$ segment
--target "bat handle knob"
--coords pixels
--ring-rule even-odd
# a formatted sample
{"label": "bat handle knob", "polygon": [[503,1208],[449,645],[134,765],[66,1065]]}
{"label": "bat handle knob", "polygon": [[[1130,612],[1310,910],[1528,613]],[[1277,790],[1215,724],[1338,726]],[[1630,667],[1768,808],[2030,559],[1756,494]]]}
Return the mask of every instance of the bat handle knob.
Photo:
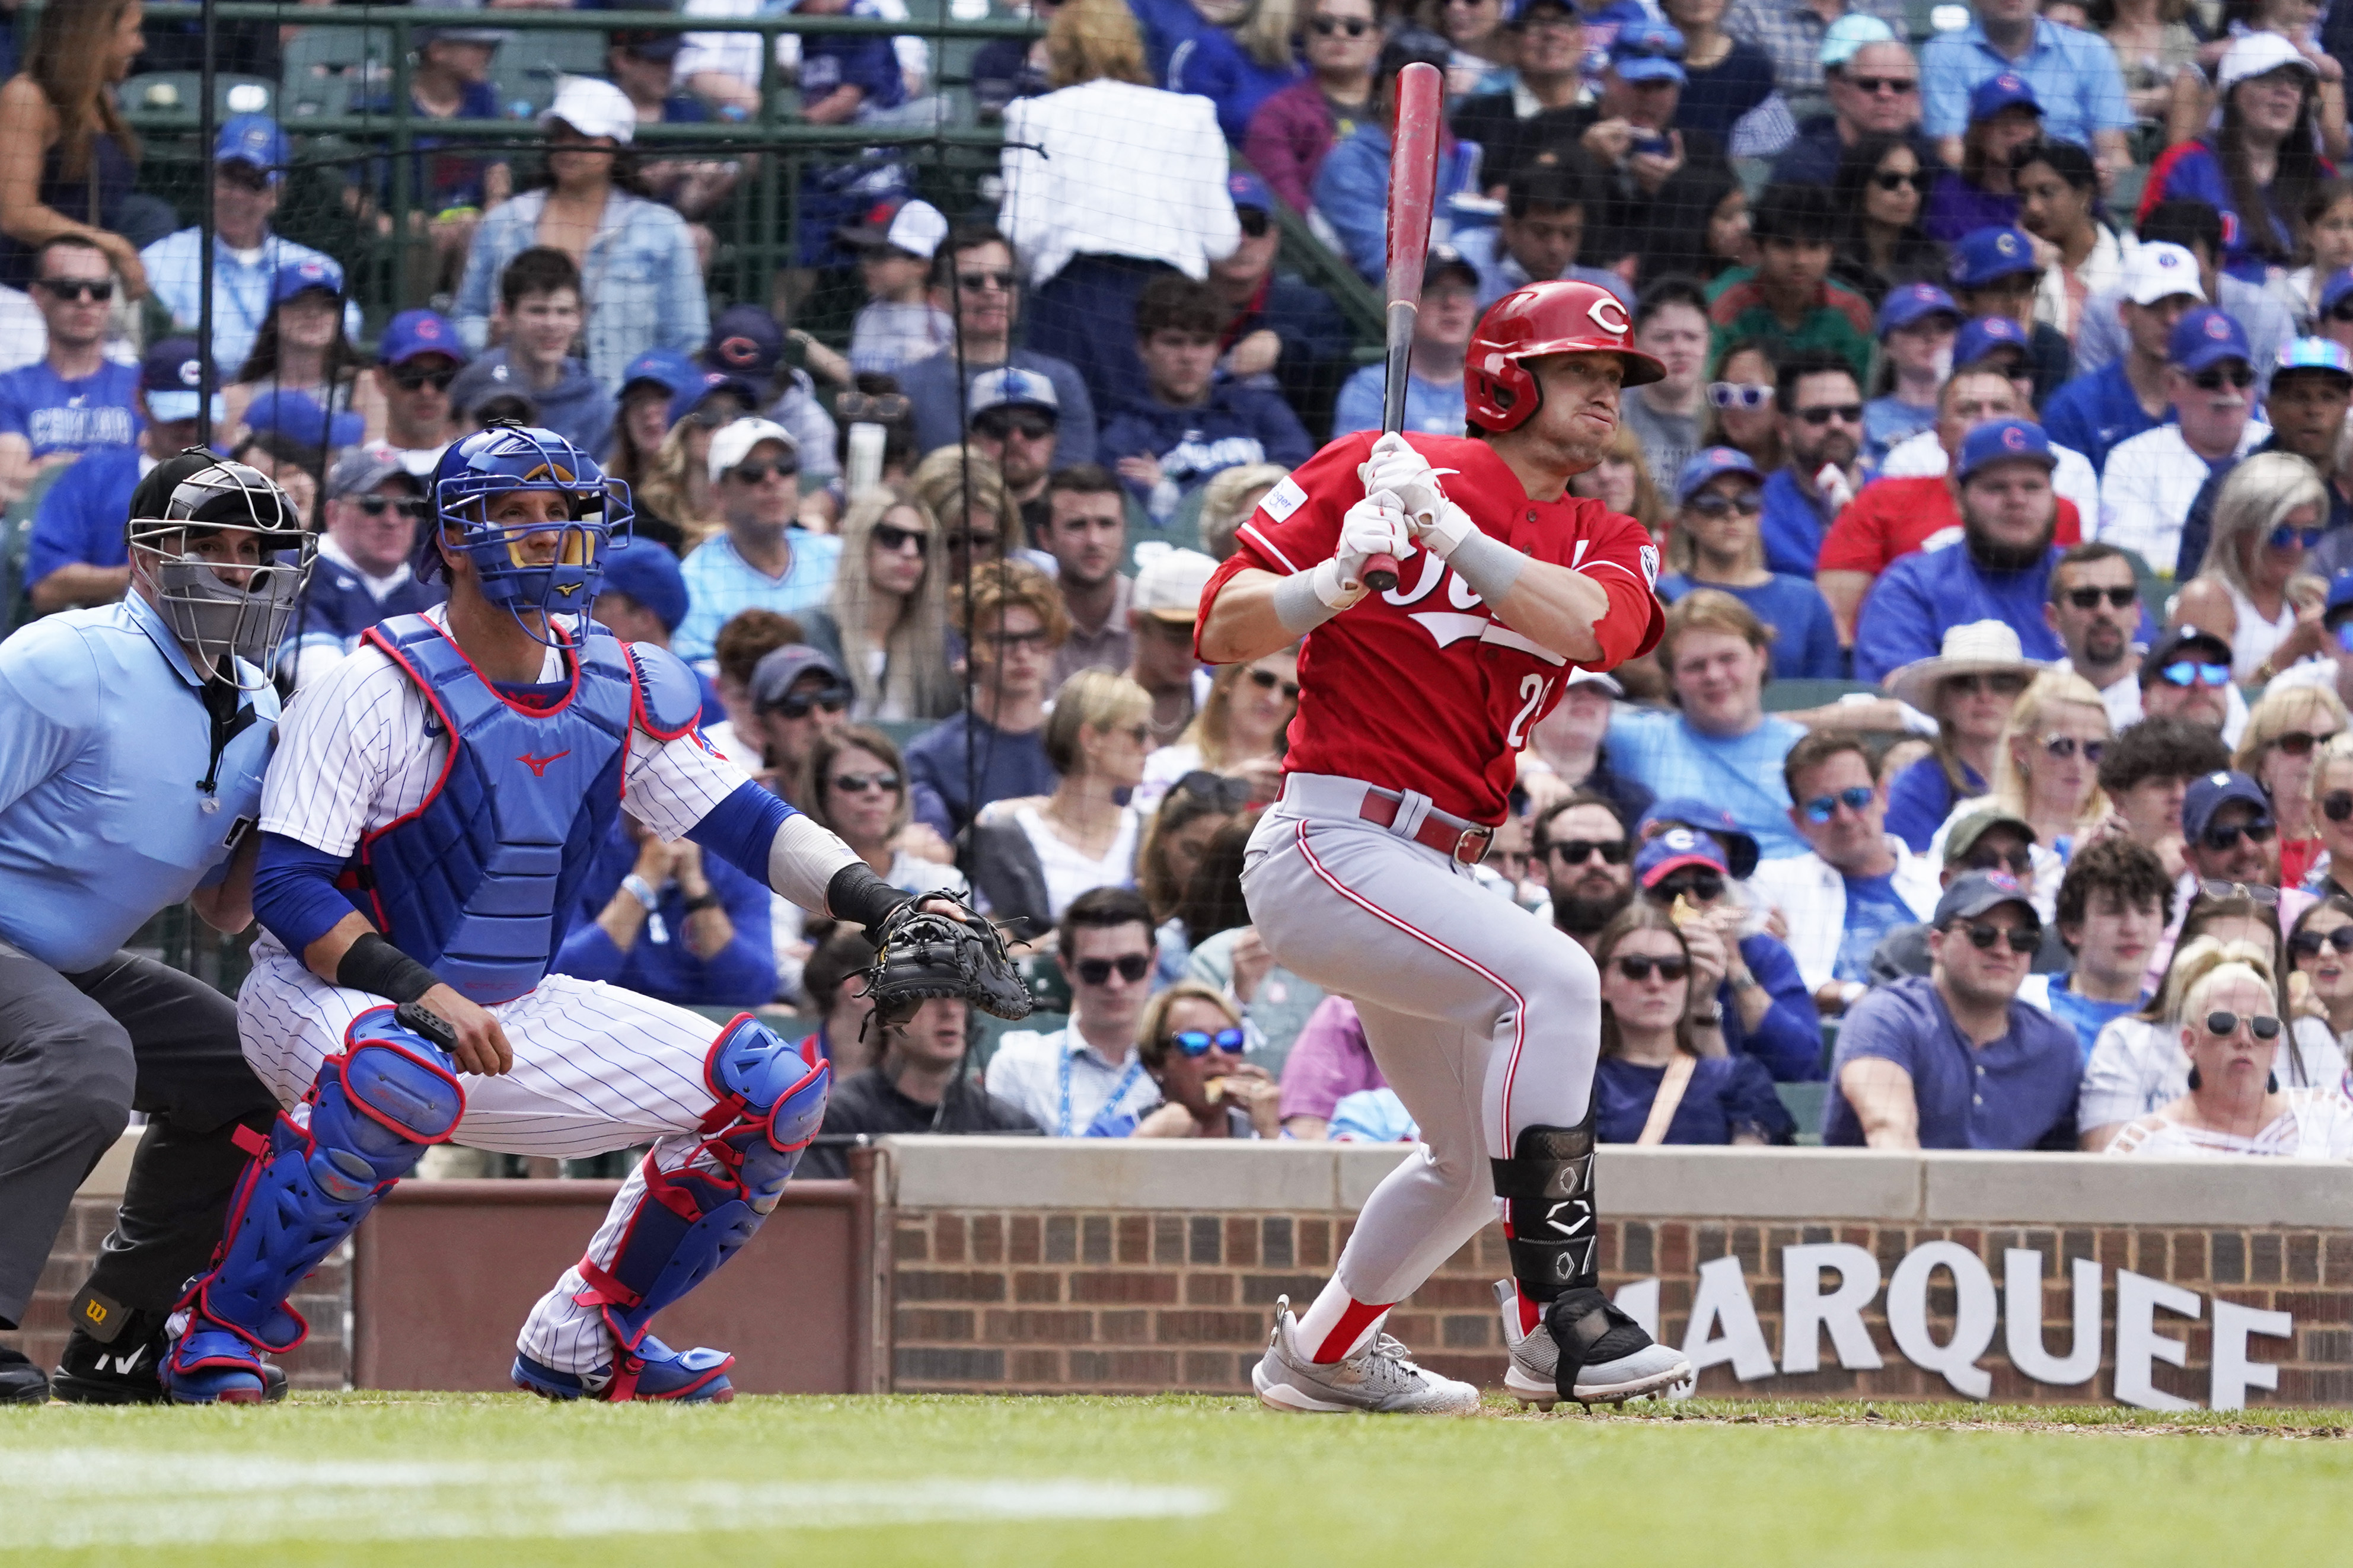
{"label": "bat handle knob", "polygon": [[1363,581],[1370,591],[1385,594],[1394,590],[1398,584],[1398,565],[1395,558],[1386,552],[1368,557],[1363,575]]}

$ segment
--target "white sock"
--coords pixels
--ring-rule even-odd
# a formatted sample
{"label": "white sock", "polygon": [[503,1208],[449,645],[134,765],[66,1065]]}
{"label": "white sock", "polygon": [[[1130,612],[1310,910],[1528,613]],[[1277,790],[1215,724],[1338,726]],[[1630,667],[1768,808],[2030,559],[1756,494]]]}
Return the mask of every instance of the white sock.
{"label": "white sock", "polygon": [[1377,1333],[1392,1305],[1357,1302],[1334,1277],[1325,1285],[1298,1323],[1296,1341],[1314,1362],[1327,1363],[1343,1360]]}

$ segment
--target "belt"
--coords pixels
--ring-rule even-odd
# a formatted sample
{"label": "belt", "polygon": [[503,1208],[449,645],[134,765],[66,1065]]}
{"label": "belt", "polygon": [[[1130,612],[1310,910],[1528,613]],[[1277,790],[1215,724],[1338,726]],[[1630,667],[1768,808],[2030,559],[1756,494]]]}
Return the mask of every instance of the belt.
{"label": "belt", "polygon": [[[1494,830],[1482,826],[1450,827],[1432,816],[1426,816],[1412,837],[1414,841],[1466,866],[1475,866],[1482,861],[1492,842]],[[1374,788],[1366,788],[1358,813],[1361,818],[1385,828],[1394,826],[1402,802],[1398,796]]]}

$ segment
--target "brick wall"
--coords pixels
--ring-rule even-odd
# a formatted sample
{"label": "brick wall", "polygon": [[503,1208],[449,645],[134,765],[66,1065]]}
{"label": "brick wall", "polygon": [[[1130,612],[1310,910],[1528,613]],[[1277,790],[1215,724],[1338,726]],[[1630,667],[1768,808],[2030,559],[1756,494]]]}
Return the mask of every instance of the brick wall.
{"label": "brick wall", "polygon": [[[29,1305],[20,1331],[0,1333],[0,1343],[20,1350],[43,1368],[54,1367],[67,1338],[69,1304],[87,1277],[101,1240],[113,1225],[119,1194],[86,1193],[74,1200]],[[311,1324],[309,1338],[290,1353],[271,1358],[285,1370],[294,1389],[343,1389],[346,1384],[345,1315],[348,1300],[346,1253],[339,1249],[298,1289],[291,1305]]]}
{"label": "brick wall", "polygon": [[[1279,1294],[1302,1310],[1323,1282],[1351,1222],[1329,1214],[1224,1215],[1177,1212],[900,1209],[891,1224],[892,1364],[898,1391],[1246,1391]],[[1780,1356],[1782,1247],[1840,1241],[1872,1251],[1887,1279],[1912,1247],[1947,1239],[1984,1258],[1999,1287],[2006,1247],[2043,1254],[2045,1345],[2056,1355],[2073,1342],[2068,1260],[2086,1257],[2104,1266],[2103,1360],[2094,1382],[2074,1388],[2037,1385],[2008,1363],[2000,1331],[1978,1363],[1992,1374],[1995,1400],[2105,1401],[2114,1397],[2116,1272],[2125,1268],[2213,1298],[2293,1314],[2293,1340],[2253,1339],[2253,1359],[2280,1363],[2277,1392],[2250,1391],[2249,1403],[2353,1404],[2353,1233],[2299,1229],[1967,1227],[1867,1224],[1806,1226],[1681,1219],[1606,1221],[1600,1252],[1607,1289],[1657,1277],[1663,1339],[1683,1342],[1700,1264],[1737,1256],[1766,1343]],[[1500,1230],[1490,1227],[1393,1313],[1389,1326],[1426,1367],[1493,1386],[1505,1362],[1491,1283],[1509,1272]],[[1824,1334],[1820,1372],[1740,1381],[1723,1364],[1702,1374],[1703,1394],[1955,1398],[1943,1377],[1909,1363],[1889,1332],[1883,1289],[1862,1316],[1884,1365],[1876,1371],[1841,1368]],[[2196,1321],[2159,1313],[2158,1332],[2188,1342],[2187,1367],[2155,1366],[2158,1389],[2203,1403],[2211,1350],[2210,1306]],[[1928,1321],[1937,1342],[1951,1340],[1955,1305],[1949,1278],[1939,1272],[1928,1289]]]}

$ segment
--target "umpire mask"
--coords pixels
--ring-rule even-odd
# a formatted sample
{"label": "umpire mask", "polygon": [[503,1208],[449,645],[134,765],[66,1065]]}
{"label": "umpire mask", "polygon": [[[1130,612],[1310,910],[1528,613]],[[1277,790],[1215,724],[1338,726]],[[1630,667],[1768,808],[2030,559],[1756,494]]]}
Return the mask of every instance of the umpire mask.
{"label": "umpire mask", "polygon": [[[254,690],[272,682],[277,655],[315,560],[316,543],[287,493],[256,468],[193,450],[159,464],[135,491],[125,535],[134,562],[146,580],[150,597],[165,623],[209,673],[232,680],[242,690]],[[250,555],[239,546],[248,539],[257,548]]]}

